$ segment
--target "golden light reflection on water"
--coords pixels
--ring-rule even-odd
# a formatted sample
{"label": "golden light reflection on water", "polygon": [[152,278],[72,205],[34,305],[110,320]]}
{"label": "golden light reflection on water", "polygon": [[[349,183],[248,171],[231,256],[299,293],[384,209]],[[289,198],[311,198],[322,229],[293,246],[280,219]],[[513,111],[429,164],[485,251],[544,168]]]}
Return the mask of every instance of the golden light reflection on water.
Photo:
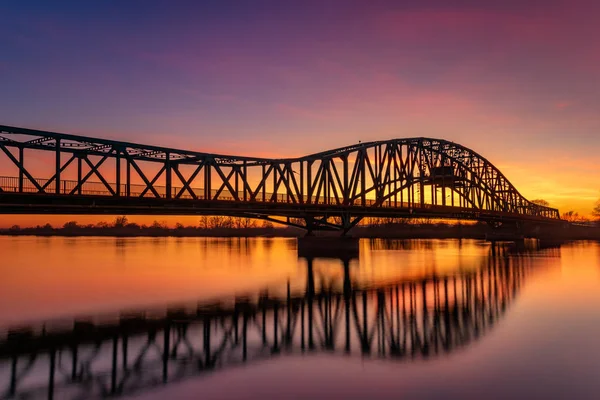
{"label": "golden light reflection on water", "polygon": [[[201,391],[207,397],[240,398],[261,388],[270,388],[272,394],[299,394],[307,386],[314,392],[303,397],[315,397],[327,390],[348,398],[357,393],[366,398],[374,388],[393,388],[393,393],[406,393],[411,387],[430,399],[454,393],[450,398],[487,398],[491,392],[502,398],[555,398],[558,392],[566,398],[597,398],[586,395],[599,392],[597,376],[600,348],[597,344],[600,333],[600,243],[576,242],[546,247],[528,240],[524,246],[488,244],[469,240],[362,240],[359,258],[345,257],[353,285],[378,287],[357,295],[356,319],[384,309],[383,319],[373,319],[374,326],[411,326],[397,331],[413,338],[455,338],[448,342],[435,340],[425,346],[418,340],[418,349],[429,349],[421,359],[411,351],[390,356],[387,345],[352,358],[343,348],[344,332],[334,338],[335,347],[321,343],[309,353],[282,352],[274,352],[268,362],[248,363],[249,368],[226,368],[183,387],[176,384],[163,388],[156,398],[191,398]],[[3,322],[102,310],[117,310],[137,305],[161,305],[171,301],[197,299],[284,288],[288,279],[293,287],[302,291],[306,284],[307,266],[312,264],[321,285],[330,281],[339,286],[344,277],[342,260],[298,258],[295,239],[210,239],[0,238],[0,250],[12,265],[2,264],[1,271],[7,279],[0,282],[0,316]],[[360,336],[351,330],[352,349],[359,349]],[[399,293],[379,286],[401,282]],[[304,377],[312,370],[312,385],[297,379]],[[423,283],[421,278],[435,275],[441,280]],[[529,377],[544,377],[545,385],[540,385]],[[398,304],[395,325],[392,311],[393,304]],[[314,302],[317,312],[326,303]],[[358,330],[361,324],[347,325]],[[260,344],[260,331],[254,335]],[[273,393],[273,382],[280,384]],[[249,392],[248,381],[255,385]]]}
{"label": "golden light reflection on water", "polygon": [[[70,238],[0,237],[0,251],[4,255],[0,269],[0,325],[86,313],[95,313],[126,308],[158,306],[173,302],[201,300],[252,293],[267,289],[275,291],[285,290],[288,280],[293,291],[302,291],[307,285],[307,259],[297,257],[296,239],[238,238],[229,239],[201,238]],[[471,240],[360,240],[360,257],[351,260],[349,271],[353,283],[363,286],[385,284],[434,275],[442,276],[482,268],[490,254],[489,244]],[[313,265],[318,285],[333,281],[339,286],[343,279],[342,261],[334,259],[315,259]],[[564,250],[566,258],[571,257],[571,250]]]}

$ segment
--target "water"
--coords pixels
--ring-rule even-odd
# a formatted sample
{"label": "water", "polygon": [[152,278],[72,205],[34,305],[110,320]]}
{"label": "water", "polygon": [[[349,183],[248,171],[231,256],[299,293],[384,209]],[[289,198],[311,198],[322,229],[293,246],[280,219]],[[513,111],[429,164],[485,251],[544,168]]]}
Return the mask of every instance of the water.
{"label": "water", "polygon": [[[250,356],[241,363],[235,345],[227,345],[227,357],[221,355],[211,369],[200,373],[194,363],[179,380],[169,375],[168,384],[141,382],[136,390],[123,394],[124,398],[150,399],[305,398],[491,398],[600,399],[600,244],[593,242],[577,242],[541,249],[534,241],[522,248],[506,245],[492,249],[489,244],[471,240],[360,241],[360,258],[343,260],[298,258],[295,239],[69,238],[1,237],[0,242],[2,257],[0,289],[0,326],[38,325],[40,320],[72,321],[72,316],[112,315],[122,310],[164,310],[166,304],[206,304],[242,296],[303,297],[310,280],[307,271],[310,263],[316,293],[330,291],[320,306],[315,299],[314,316],[330,307],[331,333],[315,322],[314,343],[309,347],[307,333],[302,346],[299,324],[289,328],[294,335],[288,347],[278,343],[270,332],[286,330],[284,305],[279,326],[269,318],[266,323],[268,346],[263,346],[258,328],[248,340]],[[37,385],[47,382],[47,368],[41,365],[28,379]],[[194,348],[201,347],[201,327],[190,326],[190,342]],[[369,352],[362,348],[360,329],[366,318],[370,340]],[[5,364],[0,370],[0,397],[4,394],[9,369]],[[407,304],[414,297],[414,312],[401,315],[400,298]],[[353,289],[355,305],[350,306],[347,294],[348,281]],[[393,340],[403,337],[399,351],[393,354]],[[225,328],[212,327],[215,342]],[[348,306],[350,323],[345,326],[344,304]],[[58,391],[55,398],[68,398],[69,391]],[[412,293],[402,298],[396,288]],[[103,361],[109,369],[111,359],[106,356]]]}

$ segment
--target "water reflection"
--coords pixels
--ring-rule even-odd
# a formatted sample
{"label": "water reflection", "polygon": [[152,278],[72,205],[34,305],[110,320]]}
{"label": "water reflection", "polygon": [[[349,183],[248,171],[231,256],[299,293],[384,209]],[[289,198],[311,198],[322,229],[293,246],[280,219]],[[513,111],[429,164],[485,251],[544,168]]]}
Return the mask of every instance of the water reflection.
{"label": "water reflection", "polygon": [[[481,246],[472,251],[485,256],[475,258],[477,264],[462,268],[439,268],[428,274],[406,274],[383,280],[366,280],[351,270],[352,256],[339,260],[306,259],[306,279],[240,296],[219,298],[215,301],[202,301],[156,309],[126,311],[116,314],[66,320],[30,326],[9,332],[0,345],[4,397],[45,395],[58,398],[88,398],[127,394],[190,377],[244,365],[250,366],[262,360],[302,353],[324,353],[401,362],[436,358],[460,349],[481,338],[495,326],[509,308],[529,277],[541,268],[531,258],[521,256],[517,247]],[[317,273],[314,264],[321,261],[336,264],[339,274]],[[414,251],[421,248],[421,243],[403,242],[397,249]],[[560,256],[559,248],[542,251],[545,256]],[[233,240],[225,244],[243,248],[248,242]],[[375,243],[374,247],[388,250],[391,244]],[[445,250],[445,246],[428,247],[423,250]]]}

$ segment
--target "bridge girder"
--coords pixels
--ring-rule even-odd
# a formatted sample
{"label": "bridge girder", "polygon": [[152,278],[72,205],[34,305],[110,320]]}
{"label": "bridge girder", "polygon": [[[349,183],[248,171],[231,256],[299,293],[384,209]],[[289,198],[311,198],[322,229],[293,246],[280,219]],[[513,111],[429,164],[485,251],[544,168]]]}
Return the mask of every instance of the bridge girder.
{"label": "bridge girder", "polygon": [[[324,206],[332,211],[326,215],[337,217],[361,210],[355,217],[373,214],[388,216],[407,216],[480,219],[519,219],[554,222],[560,220],[558,209],[537,205],[527,200],[492,163],[472,150],[458,144],[440,139],[412,138],[364,143],[297,158],[271,159],[211,154],[5,126],[0,126],[0,167],[16,169],[15,176],[0,178],[0,212],[28,212],[16,210],[18,204],[45,204],[47,212],[61,213],[59,209],[52,210],[53,201],[40,199],[43,195],[68,196],[70,200],[57,202],[81,207],[89,196],[94,196],[93,207],[83,213],[109,213],[109,208],[99,210],[98,204],[112,202],[100,197],[118,198],[123,209],[147,204],[148,213],[175,213],[166,207],[164,199],[188,202],[179,209],[197,208],[199,213],[222,212],[221,202],[237,203],[242,212],[260,214],[269,208],[277,216],[290,216],[288,209],[304,208],[306,212],[300,218],[311,217]],[[30,160],[45,158],[54,166],[37,173]],[[159,210],[152,210],[152,203]]]}

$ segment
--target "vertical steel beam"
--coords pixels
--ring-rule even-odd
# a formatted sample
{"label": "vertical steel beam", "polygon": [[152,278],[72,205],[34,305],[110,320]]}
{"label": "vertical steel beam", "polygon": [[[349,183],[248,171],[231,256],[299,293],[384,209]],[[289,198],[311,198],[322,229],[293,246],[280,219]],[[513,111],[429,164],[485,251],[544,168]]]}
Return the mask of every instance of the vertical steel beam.
{"label": "vertical steel beam", "polygon": [[312,161],[307,161],[307,186],[308,204],[312,204],[313,189],[312,174],[312,165],[313,161],[311,160]]}
{"label": "vertical steel beam", "polygon": [[126,175],[126,196],[129,197],[131,196],[131,163],[128,158],[127,160]]}
{"label": "vertical steel beam", "polygon": [[300,203],[302,203],[302,204],[306,202],[305,196],[306,192],[304,186],[304,162],[302,161],[301,160],[299,164],[300,168],[300,199],[301,197]]}
{"label": "vertical steel beam", "polygon": [[116,151],[115,161],[116,163],[116,191],[115,189],[116,196],[121,196],[121,154],[120,149],[117,148]]}
{"label": "vertical steel beam", "polygon": [[166,185],[165,191],[166,189],[166,198],[171,200],[172,196],[172,172],[171,167],[170,152],[166,152],[165,168],[166,180],[165,187]]}
{"label": "vertical steel beam", "polygon": [[18,183],[19,188],[18,189],[19,193],[23,193],[24,175],[23,171],[24,165],[24,149],[21,145],[19,148],[19,162],[23,168],[19,168],[19,185]]}
{"label": "vertical steel beam", "polygon": [[77,186],[78,188],[77,192],[80,196],[82,193],[82,188],[83,186],[82,181],[83,177],[82,168],[82,158],[81,154],[78,154],[77,159]]}
{"label": "vertical steel beam", "polygon": [[277,182],[277,174],[278,168],[273,168],[273,191],[272,189],[273,193],[272,198],[274,198],[274,201],[277,202],[277,196],[278,198],[277,191],[278,187]]}
{"label": "vertical steel beam", "polygon": [[61,166],[60,145],[60,139],[57,138],[55,144],[56,142],[55,155],[55,171],[56,176],[55,185],[55,192],[56,194],[60,194],[60,183],[61,179],[60,178]]}
{"label": "vertical steel beam", "polygon": [[349,205],[350,203],[350,192],[348,170],[348,158],[347,154],[342,156],[343,168],[343,186],[342,190],[343,194],[343,205]]}
{"label": "vertical steel beam", "polygon": [[262,192],[261,197],[262,195],[262,202],[265,202],[266,198],[266,178],[265,174],[266,174],[265,168],[265,164],[262,164],[262,171],[261,182],[263,183],[262,188]]}
{"label": "vertical steel beam", "polygon": [[235,192],[234,199],[240,199],[239,192],[239,184],[240,170],[238,165],[231,167],[234,169],[235,181],[234,188]]}
{"label": "vertical steel beam", "polygon": [[249,187],[248,182],[247,166],[247,162],[245,159],[243,162],[243,174],[244,178],[242,182],[243,190],[243,201],[247,201],[247,187]]}
{"label": "vertical steel beam", "polygon": [[212,199],[211,184],[211,178],[212,168],[211,170],[212,160],[207,158],[206,163],[204,169],[204,199]]}
{"label": "vertical steel beam", "polygon": [[360,163],[360,167],[359,165],[361,177],[360,175],[361,187],[361,205],[366,207],[366,159],[365,155],[367,150],[363,148],[360,152],[361,156],[359,161]]}

